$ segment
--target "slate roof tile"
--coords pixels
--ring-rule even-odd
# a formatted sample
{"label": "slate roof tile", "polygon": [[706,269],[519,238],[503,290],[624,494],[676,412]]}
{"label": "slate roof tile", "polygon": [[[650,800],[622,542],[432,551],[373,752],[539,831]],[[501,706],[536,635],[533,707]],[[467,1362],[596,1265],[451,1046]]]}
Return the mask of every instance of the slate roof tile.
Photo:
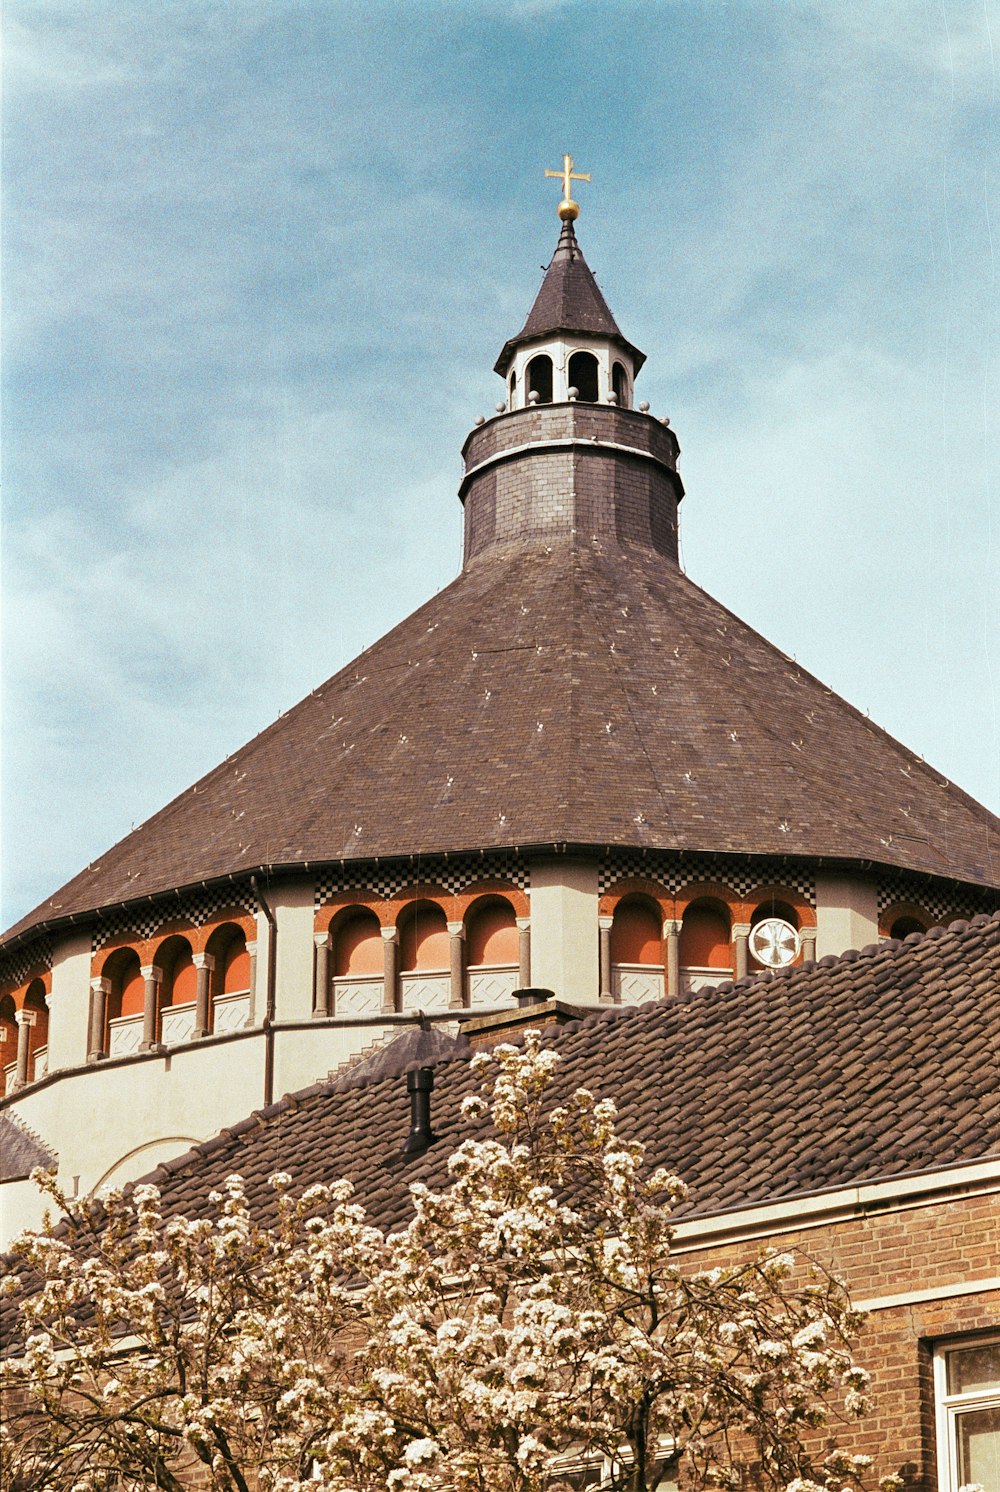
{"label": "slate roof tile", "polygon": [[[536,845],[627,846],[885,865],[990,887],[1000,883],[1000,821],[809,676],[660,557],[633,545],[606,552],[568,538],[545,547],[512,547],[501,564],[476,564],[393,631],[11,928],[4,943],[19,939],[39,923],[84,917],[96,909],[256,870]],[[518,635],[522,604],[529,608],[543,652],[475,650],[487,617],[492,635]],[[731,744],[716,722],[738,730],[738,761],[730,756]],[[927,832],[925,842],[911,837],[914,805]],[[616,654],[609,668],[609,613],[615,613]],[[719,668],[719,627],[733,667]],[[503,782],[503,823],[498,812],[498,782]]]}

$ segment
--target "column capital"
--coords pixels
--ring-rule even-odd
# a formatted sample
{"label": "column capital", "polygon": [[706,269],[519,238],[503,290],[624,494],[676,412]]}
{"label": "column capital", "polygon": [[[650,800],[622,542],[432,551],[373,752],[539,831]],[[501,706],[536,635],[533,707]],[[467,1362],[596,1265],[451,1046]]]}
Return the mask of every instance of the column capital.
{"label": "column capital", "polygon": [[45,1005],[47,1010],[51,1010],[52,1006],[53,996],[51,992],[44,994]]}
{"label": "column capital", "polygon": [[602,915],[598,917],[598,926],[601,931],[611,931],[613,924],[613,917]]}
{"label": "column capital", "polygon": [[256,940],[251,940],[246,942],[246,949],[249,955],[252,956],[256,955],[258,945]]}
{"label": "column capital", "polygon": [[449,921],[446,925],[449,935],[453,937],[464,937],[465,933],[465,925],[462,921],[454,922]]}
{"label": "column capital", "polygon": [[158,984],[162,982],[163,978],[163,971],[157,965],[141,966],[140,971],[142,978],[146,981],[152,981]]}
{"label": "column capital", "polygon": [[530,917],[516,917],[515,921],[517,929],[520,931],[527,931],[530,927]]}
{"label": "column capital", "polygon": [[203,969],[214,970],[215,966],[215,959],[212,955],[202,952],[202,953],[192,953],[192,961],[196,969]]}
{"label": "column capital", "polygon": [[395,942],[397,937],[397,930],[395,926],[390,927],[381,927],[380,932],[383,939],[387,942]]}
{"label": "column capital", "polygon": [[669,919],[664,921],[663,926],[663,936],[668,938],[673,937],[679,937],[682,926],[681,920]]}
{"label": "column capital", "polygon": [[37,1012],[22,1009],[15,1012],[15,1023],[19,1026],[26,1026],[33,1027],[37,1021]]}
{"label": "column capital", "polygon": [[111,980],[103,976],[90,979],[90,989],[95,993],[101,993],[105,994],[110,993],[112,986]]}
{"label": "column capital", "polygon": [[747,923],[735,923],[732,927],[732,937],[734,941],[737,938],[749,938],[752,928],[751,924]]}
{"label": "column capital", "polygon": [[314,944],[317,949],[328,948],[331,946],[330,936],[329,932],[314,933]]}

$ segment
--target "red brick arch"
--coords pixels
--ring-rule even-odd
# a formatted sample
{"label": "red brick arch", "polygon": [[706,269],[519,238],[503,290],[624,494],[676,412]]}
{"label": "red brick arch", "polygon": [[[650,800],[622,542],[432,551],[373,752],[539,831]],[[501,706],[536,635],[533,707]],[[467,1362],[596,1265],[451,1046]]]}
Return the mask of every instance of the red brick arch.
{"label": "red brick arch", "polygon": [[940,919],[936,918],[922,905],[913,901],[898,901],[891,904],[879,915],[879,936],[889,937],[894,924],[901,918],[909,918],[921,924],[922,929],[926,930],[939,923]]}
{"label": "red brick arch", "polygon": [[672,920],[674,916],[674,899],[666,888],[654,881],[648,879],[628,878],[617,882],[599,898],[599,916],[613,916],[618,904],[629,897],[640,896],[645,897],[659,908],[662,922]]}

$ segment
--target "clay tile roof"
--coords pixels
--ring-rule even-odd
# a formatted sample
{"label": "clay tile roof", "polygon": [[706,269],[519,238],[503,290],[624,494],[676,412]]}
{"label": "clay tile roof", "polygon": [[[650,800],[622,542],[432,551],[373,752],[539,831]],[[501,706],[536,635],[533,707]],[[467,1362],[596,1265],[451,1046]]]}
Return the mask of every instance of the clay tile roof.
{"label": "clay tile roof", "polygon": [[549,337],[562,332],[589,334],[613,339],[629,350],[637,373],[646,357],[623,337],[578,244],[572,222],[565,222],[556,249],[526,321],[519,334],[506,343],[495,365],[495,371],[505,377],[515,348],[523,342]]}
{"label": "clay tile roof", "polygon": [[266,868],[533,846],[613,846],[862,861],[995,888],[1000,882],[1000,820],[916,757],[659,557],[634,545],[607,553],[567,540],[505,552],[503,564],[476,564],[379,642],[82,872],[6,934],[10,944],[41,922],[83,917],[93,910]]}
{"label": "clay tile roof", "polygon": [[[1000,1154],[1000,917],[999,913],[956,924],[941,937],[886,944],[847,962],[808,965],[788,973],[633,1009],[599,1012],[563,1027],[545,1027],[544,1039],[563,1056],[553,1087],[553,1104],[582,1084],[616,1099],[622,1135],[644,1142],[648,1163],[671,1166],[691,1187],[688,1215],[705,1215],[864,1182],[944,1168]],[[151,1174],[174,1212],[204,1208],[207,1194],[233,1171],[243,1175],[258,1208],[270,1209],[267,1175],[287,1169],[297,1187],[346,1175],[381,1226],[401,1226],[409,1215],[408,1186],[414,1181],[446,1186],[448,1154],[470,1132],[459,1106],[477,1083],[463,1052],[436,1062],[431,1122],[442,1140],[406,1165],[387,1165],[401,1148],[410,1124],[405,1082],[397,1073],[359,1089],[336,1083],[314,1085]],[[954,973],[970,996],[956,1005],[941,992]]]}

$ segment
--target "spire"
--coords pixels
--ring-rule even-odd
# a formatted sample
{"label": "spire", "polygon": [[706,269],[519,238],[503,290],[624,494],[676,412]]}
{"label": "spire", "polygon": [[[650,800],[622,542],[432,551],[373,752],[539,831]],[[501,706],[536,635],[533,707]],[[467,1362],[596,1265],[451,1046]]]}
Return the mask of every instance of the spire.
{"label": "spire", "polygon": [[495,372],[505,377],[517,348],[523,343],[563,335],[581,334],[604,338],[619,345],[628,352],[633,362],[633,373],[638,372],[646,356],[624,338],[585,259],[576,237],[572,216],[564,215],[558,243],[530,312],[520,332],[506,343],[495,365]]}

